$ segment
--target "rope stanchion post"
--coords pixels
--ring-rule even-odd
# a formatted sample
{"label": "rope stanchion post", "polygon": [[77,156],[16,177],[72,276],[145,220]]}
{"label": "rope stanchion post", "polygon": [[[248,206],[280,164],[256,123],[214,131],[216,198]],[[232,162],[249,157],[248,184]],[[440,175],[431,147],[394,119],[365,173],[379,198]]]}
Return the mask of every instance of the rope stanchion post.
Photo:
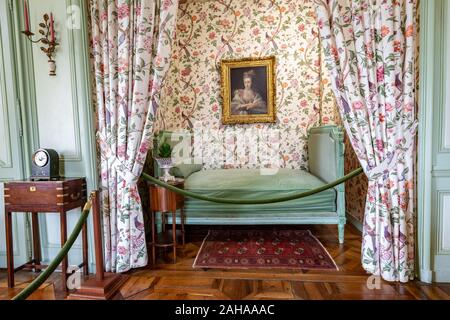
{"label": "rope stanchion post", "polygon": [[95,254],[96,268],[96,272],[95,276],[97,281],[101,281],[104,280],[104,270],[102,242],[101,225],[101,214],[100,209],[99,194],[97,190],[93,195],[92,199],[93,209],[93,220],[94,238]]}
{"label": "rope stanchion post", "polygon": [[28,297],[42,285],[54,271],[65,257],[68,253],[70,249],[73,245],[81,231],[86,221],[90,211],[91,205],[91,197],[83,208],[81,215],[71,234],[61,249],[56,256],[50,263],[46,269],[23,290],[18,294],[11,300],[24,300]]}
{"label": "rope stanchion post", "polygon": [[68,297],[69,300],[107,300],[113,298],[117,293],[123,284],[128,278],[128,276],[116,273],[108,273],[104,272],[103,253],[101,225],[101,215],[99,194],[96,190],[92,196],[93,216],[94,239],[96,268],[96,272],[95,276],[89,276],[82,280],[80,287],[73,292]]}

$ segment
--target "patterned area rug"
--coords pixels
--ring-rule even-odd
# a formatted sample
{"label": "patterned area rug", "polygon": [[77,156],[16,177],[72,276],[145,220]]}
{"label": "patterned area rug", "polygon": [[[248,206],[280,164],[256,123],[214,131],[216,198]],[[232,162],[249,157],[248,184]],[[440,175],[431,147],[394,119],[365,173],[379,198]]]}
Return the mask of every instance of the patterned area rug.
{"label": "patterned area rug", "polygon": [[262,268],[270,269],[274,268],[293,269],[315,269],[338,270],[334,261],[318,239],[308,230],[210,230],[205,238],[194,262],[193,267],[198,268],[248,269],[251,268]]}

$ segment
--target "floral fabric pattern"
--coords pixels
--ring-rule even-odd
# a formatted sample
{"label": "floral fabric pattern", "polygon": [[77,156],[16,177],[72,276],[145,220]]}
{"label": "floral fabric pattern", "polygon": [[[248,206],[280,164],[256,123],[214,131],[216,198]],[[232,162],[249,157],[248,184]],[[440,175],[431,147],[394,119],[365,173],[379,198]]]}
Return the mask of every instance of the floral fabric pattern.
{"label": "floral fabric pattern", "polygon": [[[365,205],[367,192],[368,182],[368,178],[362,174],[345,182],[345,201],[346,213],[356,219],[358,222],[363,223],[364,219]],[[345,135],[344,140],[345,148],[345,152],[344,173],[347,174],[361,166],[347,135]]]}
{"label": "floral fabric pattern", "polygon": [[[226,138],[228,130],[245,130],[254,128],[259,130],[272,129],[279,130],[279,151],[280,167],[295,168],[307,168],[308,162],[306,138],[308,129],[316,125],[336,123],[337,111],[327,71],[321,63],[321,51],[313,1],[266,0],[254,1],[230,0],[226,1],[190,1],[180,5],[177,23],[177,37],[174,49],[174,60],[169,71],[157,119],[158,129],[174,130],[183,129],[191,129],[199,120],[205,128],[219,131]],[[276,101],[277,119],[275,124],[250,124],[226,126],[221,123],[222,106],[220,76],[220,59],[237,59],[251,57],[255,57],[276,56]],[[216,142],[214,136],[210,136],[210,141],[205,141],[202,148],[205,169],[221,167],[244,167],[253,168],[260,165],[245,161],[230,166],[216,161],[207,155],[214,154],[212,147]],[[223,139],[222,144],[229,150],[233,150],[234,139]],[[235,156],[240,151],[235,149]]]}
{"label": "floral fabric pattern", "polygon": [[342,120],[354,150],[369,180],[365,209],[362,250],[362,264],[365,270],[373,274],[382,276],[385,280],[405,282],[414,277],[414,193],[415,171],[416,89],[416,68],[415,63],[417,27],[417,4],[415,0],[393,0],[377,1],[355,0],[315,0],[316,4],[317,20],[325,56],[325,64],[331,75],[333,88]]}
{"label": "floral fabric pattern", "polygon": [[148,151],[151,146],[154,118],[159,104],[161,87],[171,59],[171,51],[175,29],[178,4],[177,0],[156,1],[152,0],[90,0],[91,55],[94,79],[95,101],[97,121],[97,133],[99,143],[101,182],[101,202],[102,202],[105,244],[105,266],[107,271],[124,272],[132,268],[141,267],[147,265],[147,255],[142,208],[137,185]]}

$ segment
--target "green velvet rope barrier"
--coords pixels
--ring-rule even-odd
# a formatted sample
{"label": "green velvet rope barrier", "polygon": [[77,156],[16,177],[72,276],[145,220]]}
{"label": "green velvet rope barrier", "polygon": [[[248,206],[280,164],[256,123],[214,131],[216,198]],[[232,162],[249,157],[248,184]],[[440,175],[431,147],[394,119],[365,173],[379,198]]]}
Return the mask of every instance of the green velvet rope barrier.
{"label": "green velvet rope barrier", "polygon": [[[315,189],[304,192],[282,197],[270,198],[262,200],[254,200],[228,199],[204,196],[199,194],[175,187],[145,173],[141,176],[146,180],[180,194],[189,197],[212,202],[228,204],[264,204],[280,202],[303,198],[323,191],[336,186],[362,173],[363,172],[362,168],[359,168],[332,182]],[[89,214],[91,206],[91,201],[89,200],[85,206],[79,219],[68,239],[56,256],[50,263],[46,269],[29,285],[11,300],[24,300],[42,285],[54,271],[68,253],[70,249],[76,240]]]}
{"label": "green velvet rope barrier", "polygon": [[[90,198],[84,207],[80,217],[71,234],[66,242],[56,256],[38,277],[35,279],[25,288],[18,294],[11,300],[24,300],[42,285],[47,279],[51,275],[61,262],[68,253],[70,249],[76,240],[89,214],[91,206],[91,201]],[[62,270],[62,272],[66,272],[68,270]]]}
{"label": "green velvet rope barrier", "polygon": [[287,196],[271,198],[260,200],[249,200],[211,197],[202,195],[182,189],[175,187],[145,173],[142,173],[142,177],[146,180],[150,182],[168,189],[179,194],[189,197],[216,203],[231,204],[265,204],[281,202],[297,199],[303,198],[323,191],[336,186],[362,173],[363,169],[361,167],[330,183],[324,185],[318,188],[307,191]]}

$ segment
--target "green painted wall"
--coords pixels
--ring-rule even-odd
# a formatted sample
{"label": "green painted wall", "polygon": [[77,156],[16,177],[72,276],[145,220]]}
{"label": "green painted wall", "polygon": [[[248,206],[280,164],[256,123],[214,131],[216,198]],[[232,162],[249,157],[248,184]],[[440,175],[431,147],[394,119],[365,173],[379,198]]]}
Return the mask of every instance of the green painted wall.
{"label": "green painted wall", "polygon": [[450,26],[448,22],[450,17],[450,5],[448,0],[438,0],[434,1],[421,1],[420,70],[419,132],[418,207],[418,250],[419,274],[422,281],[450,282],[450,119],[450,97],[448,88],[450,84]]}
{"label": "green painted wall", "polygon": [[[22,154],[18,163],[23,160],[23,177],[29,176],[31,153],[40,147],[57,149],[61,156],[61,174],[68,177],[82,176],[87,178],[88,192],[97,186],[93,116],[90,94],[89,63],[87,46],[86,13],[86,1],[78,0],[29,0],[30,24],[31,28],[36,34],[44,13],[53,13],[57,39],[60,45],[57,49],[55,59],[57,67],[55,77],[49,76],[47,58],[38,44],[32,44],[18,31],[24,29],[22,0],[4,0],[8,18],[10,38],[7,45],[15,48],[15,64],[17,71],[12,77],[17,85],[17,99],[21,105],[17,107],[21,110],[23,128],[22,147]],[[60,248],[59,219],[57,213],[41,214],[40,219],[42,251],[44,260],[50,261]],[[69,254],[69,263],[78,264],[81,257],[81,243],[79,238]],[[80,215],[80,210],[74,210],[68,213],[69,233]],[[94,256],[91,249],[91,262]],[[92,231],[90,239],[92,249]]]}

